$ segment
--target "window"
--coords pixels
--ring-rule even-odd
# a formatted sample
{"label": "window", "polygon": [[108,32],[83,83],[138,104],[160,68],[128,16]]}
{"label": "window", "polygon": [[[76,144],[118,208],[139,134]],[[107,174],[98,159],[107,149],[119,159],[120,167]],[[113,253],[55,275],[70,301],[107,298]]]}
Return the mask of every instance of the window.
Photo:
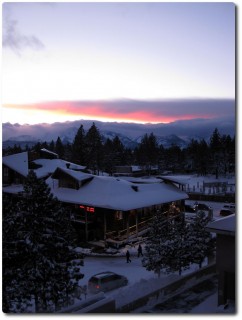
{"label": "window", "polygon": [[82,205],[80,205],[79,208],[82,209],[87,212],[94,213],[95,212],[95,208],[94,207],[90,207]]}
{"label": "window", "polygon": [[123,212],[121,211],[116,211],[115,219],[116,218],[118,220],[122,220],[123,218]]}

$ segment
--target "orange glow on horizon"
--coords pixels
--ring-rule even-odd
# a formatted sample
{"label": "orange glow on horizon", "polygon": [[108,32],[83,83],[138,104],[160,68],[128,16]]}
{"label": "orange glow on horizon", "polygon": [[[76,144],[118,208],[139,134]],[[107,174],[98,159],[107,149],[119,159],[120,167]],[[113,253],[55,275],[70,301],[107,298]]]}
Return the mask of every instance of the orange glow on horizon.
{"label": "orange glow on horizon", "polygon": [[[19,112],[22,116],[21,118],[25,118],[24,123],[28,123],[28,119],[27,114],[34,118],[36,123],[44,122],[48,123],[61,121],[86,120],[96,120],[108,122],[122,122],[145,123],[168,123],[180,120],[191,120],[197,118],[209,119],[215,115],[209,115],[201,113],[172,115],[169,114],[169,110],[165,114],[161,114],[161,111],[153,110],[147,106],[147,110],[137,110],[127,109],[112,108],[108,105],[102,105],[95,102],[79,105],[78,102],[43,102],[45,103],[27,104],[6,104],[2,107],[7,111],[15,113]],[[23,123],[22,119],[18,119],[18,121]]]}

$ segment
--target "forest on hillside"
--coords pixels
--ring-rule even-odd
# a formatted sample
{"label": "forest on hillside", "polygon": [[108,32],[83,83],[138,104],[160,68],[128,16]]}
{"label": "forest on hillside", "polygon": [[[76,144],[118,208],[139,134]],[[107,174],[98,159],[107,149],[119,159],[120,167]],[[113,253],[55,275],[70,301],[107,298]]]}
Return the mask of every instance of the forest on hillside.
{"label": "forest on hillside", "polygon": [[200,175],[214,174],[217,176],[235,172],[235,136],[225,135],[221,135],[216,127],[210,137],[209,141],[192,139],[186,148],[181,148],[175,144],[167,148],[158,144],[156,136],[152,133],[144,135],[136,148],[132,149],[125,147],[117,135],[112,139],[108,138],[104,139],[94,122],[87,132],[81,124],[75,136],[73,143],[65,143],[58,137],[56,141],[46,142],[38,142],[31,148],[26,145],[24,149],[18,146],[10,147],[3,149],[3,156],[26,151],[33,151],[37,152],[45,148],[58,154],[59,158],[78,164],[85,166],[95,174],[103,172],[113,175],[115,166],[124,166],[137,165],[143,167],[149,175],[152,167],[156,167],[158,172],[161,173],[168,171],[172,173],[196,173]]}

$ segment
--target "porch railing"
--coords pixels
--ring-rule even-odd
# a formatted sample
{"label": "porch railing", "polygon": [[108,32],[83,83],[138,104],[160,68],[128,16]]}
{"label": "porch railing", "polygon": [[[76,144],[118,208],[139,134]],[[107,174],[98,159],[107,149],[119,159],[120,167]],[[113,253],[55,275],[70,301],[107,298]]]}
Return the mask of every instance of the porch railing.
{"label": "porch railing", "polygon": [[[144,221],[140,222],[137,226],[135,225],[131,226],[128,230],[127,228],[122,230],[116,231],[111,231],[106,233],[106,237],[107,239],[120,240],[127,238],[127,232],[130,235],[134,235],[137,231],[139,232],[144,230],[148,228],[148,223],[151,222],[152,218],[149,218]],[[129,229],[129,232],[128,231]]]}
{"label": "porch railing", "polygon": [[[127,228],[122,230],[116,231],[112,231],[106,232],[106,239],[110,239],[116,241],[122,241],[125,239],[127,239],[127,235],[131,236],[135,234],[145,230],[149,228],[149,223],[152,221],[153,217],[151,217],[147,219],[138,223],[138,225],[134,224],[136,225],[130,226],[127,230]],[[173,219],[181,214],[183,214],[183,212],[179,212],[178,214],[174,215],[173,215],[169,217],[169,211],[163,212],[164,215],[166,215],[168,220]]]}

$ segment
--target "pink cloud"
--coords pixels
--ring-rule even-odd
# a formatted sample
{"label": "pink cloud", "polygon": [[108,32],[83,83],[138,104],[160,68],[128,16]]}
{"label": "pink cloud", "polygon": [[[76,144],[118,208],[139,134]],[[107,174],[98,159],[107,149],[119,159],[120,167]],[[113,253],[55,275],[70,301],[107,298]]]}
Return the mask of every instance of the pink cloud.
{"label": "pink cloud", "polygon": [[47,111],[53,113],[64,115],[69,116],[89,117],[91,119],[99,119],[104,118],[116,121],[123,120],[138,122],[172,122],[178,120],[189,120],[197,118],[201,118],[205,119],[214,118],[220,116],[226,116],[235,113],[235,104],[233,100],[205,99],[188,99],[186,100],[173,100],[151,101],[124,100],[106,101],[61,101],[45,102],[30,104],[9,104],[4,106],[5,108],[9,108],[21,110],[26,110]]}

